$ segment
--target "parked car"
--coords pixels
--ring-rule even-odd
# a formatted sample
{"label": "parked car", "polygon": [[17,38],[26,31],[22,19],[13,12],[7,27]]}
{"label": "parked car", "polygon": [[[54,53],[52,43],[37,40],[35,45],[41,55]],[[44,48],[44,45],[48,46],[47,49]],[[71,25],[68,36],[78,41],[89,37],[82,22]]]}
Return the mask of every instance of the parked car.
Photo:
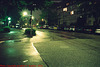
{"label": "parked car", "polygon": [[58,25],[57,30],[61,30],[61,29]]}
{"label": "parked car", "polygon": [[45,29],[48,29],[48,25],[43,25],[44,30]]}
{"label": "parked car", "polygon": [[15,28],[15,26],[14,25],[10,25],[11,28]]}
{"label": "parked car", "polygon": [[40,26],[40,29],[43,29],[43,26]]}
{"label": "parked car", "polygon": [[69,31],[75,31],[75,26],[70,26]]}
{"label": "parked car", "polygon": [[95,28],[91,26],[87,26],[82,29],[84,29],[84,33],[94,33],[95,32]]}
{"label": "parked car", "polygon": [[54,26],[53,29],[56,30],[57,30],[57,26]]}
{"label": "parked car", "polygon": [[63,30],[70,31],[70,27],[68,26],[67,26],[63,28],[65,29]]}
{"label": "parked car", "polygon": [[22,27],[20,27],[20,24],[16,24],[16,29],[22,29]]}
{"label": "parked car", "polygon": [[82,27],[76,27],[75,30],[77,32],[84,32],[84,28]]}
{"label": "parked car", "polygon": [[95,32],[96,34],[100,34],[100,27],[96,27]]}
{"label": "parked car", "polygon": [[38,29],[43,29],[43,26],[37,26]]}
{"label": "parked car", "polygon": [[54,29],[54,26],[50,26],[47,28],[51,29]]}

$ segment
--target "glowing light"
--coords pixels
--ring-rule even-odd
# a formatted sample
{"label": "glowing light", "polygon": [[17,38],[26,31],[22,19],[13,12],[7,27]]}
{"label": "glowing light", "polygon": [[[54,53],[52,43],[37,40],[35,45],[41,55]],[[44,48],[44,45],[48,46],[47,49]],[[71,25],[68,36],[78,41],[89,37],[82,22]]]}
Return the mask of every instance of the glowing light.
{"label": "glowing light", "polygon": [[39,25],[39,23],[36,24]]}
{"label": "glowing light", "polygon": [[74,11],[71,11],[70,14],[73,15],[74,13]]}
{"label": "glowing light", "polygon": [[17,25],[16,28],[18,27]]}
{"label": "glowing light", "polygon": [[82,16],[79,17],[82,18]]}
{"label": "glowing light", "polygon": [[23,12],[23,16],[26,16],[27,14],[27,12]]}
{"label": "glowing light", "polygon": [[33,15],[32,18],[33,19],[34,19]]}
{"label": "glowing light", "polygon": [[21,28],[24,30],[26,30],[26,28]]}
{"label": "glowing light", "polygon": [[67,11],[67,7],[62,9],[64,10],[62,11]]}
{"label": "glowing light", "polygon": [[24,62],[28,62],[28,60],[24,60],[23,62],[26,63]]}
{"label": "glowing light", "polygon": [[15,31],[10,31],[9,34],[15,33]]}
{"label": "glowing light", "polygon": [[11,17],[8,17],[8,20],[11,20]]}
{"label": "glowing light", "polygon": [[44,21],[44,19],[41,20]]}
{"label": "glowing light", "polygon": [[24,24],[27,25],[27,23]]}
{"label": "glowing light", "polygon": [[11,23],[11,21],[8,22]]}

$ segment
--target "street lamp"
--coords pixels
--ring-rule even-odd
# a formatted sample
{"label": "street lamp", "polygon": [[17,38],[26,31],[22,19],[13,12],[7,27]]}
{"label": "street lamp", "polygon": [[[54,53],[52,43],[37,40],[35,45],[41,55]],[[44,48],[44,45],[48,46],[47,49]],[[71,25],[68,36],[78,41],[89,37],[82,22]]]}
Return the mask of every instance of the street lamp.
{"label": "street lamp", "polygon": [[9,22],[11,19],[11,17],[8,17]]}
{"label": "street lamp", "polygon": [[12,21],[9,21],[9,25],[11,22]]}
{"label": "street lamp", "polygon": [[33,15],[32,18],[33,19],[34,19]]}
{"label": "street lamp", "polygon": [[26,16],[27,14],[27,12],[23,12],[23,16]]}
{"label": "street lamp", "polygon": [[8,17],[8,27],[11,22],[11,17]]}
{"label": "street lamp", "polygon": [[35,24],[38,25],[39,25],[39,23]]}
{"label": "street lamp", "polygon": [[44,19],[41,20],[44,21]]}
{"label": "street lamp", "polygon": [[30,23],[29,21],[31,29],[30,34],[32,37],[32,21],[34,18],[32,15],[32,9],[31,11],[31,15],[28,15],[27,12],[23,12],[23,16],[29,16],[30,18]]}
{"label": "street lamp", "polygon": [[27,26],[27,23],[24,24]]}

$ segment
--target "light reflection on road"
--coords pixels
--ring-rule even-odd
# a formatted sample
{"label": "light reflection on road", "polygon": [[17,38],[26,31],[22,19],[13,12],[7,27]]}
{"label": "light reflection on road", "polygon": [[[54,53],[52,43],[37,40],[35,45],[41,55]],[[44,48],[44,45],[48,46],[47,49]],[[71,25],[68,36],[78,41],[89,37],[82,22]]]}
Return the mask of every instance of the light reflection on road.
{"label": "light reflection on road", "polygon": [[35,42],[33,43],[42,42],[49,41],[51,39],[44,39],[50,37],[48,36],[47,35],[47,34],[43,32],[39,31],[36,31],[36,36],[35,36],[29,40],[31,41],[29,42]]}
{"label": "light reflection on road", "polygon": [[[42,58],[41,58],[39,53],[36,48],[35,48],[33,43],[34,39],[34,37],[32,38],[25,38],[21,39],[21,42],[25,43],[25,42],[30,44],[32,45],[27,45],[28,49],[22,49],[24,50],[24,54],[27,56],[30,56],[29,60],[27,62],[29,61],[34,62],[41,62],[42,60]],[[22,61],[25,62],[27,61]],[[33,56],[33,57],[32,58],[32,56]],[[33,59],[35,60],[32,60]]]}
{"label": "light reflection on road", "polygon": [[9,34],[17,33],[15,31],[10,31]]}

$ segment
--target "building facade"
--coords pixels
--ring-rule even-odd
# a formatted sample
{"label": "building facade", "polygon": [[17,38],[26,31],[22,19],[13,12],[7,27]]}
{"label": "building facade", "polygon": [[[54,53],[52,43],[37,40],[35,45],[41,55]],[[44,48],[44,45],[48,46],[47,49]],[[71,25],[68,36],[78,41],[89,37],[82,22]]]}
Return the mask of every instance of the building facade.
{"label": "building facade", "polygon": [[98,1],[79,1],[75,0],[77,1],[63,1],[59,3],[58,2],[58,6],[57,4],[55,11],[56,9],[58,19],[56,20],[58,20],[57,25],[72,26],[91,26],[98,25],[99,24],[100,26],[100,16],[99,15],[100,13],[98,12],[99,8],[95,7],[99,5],[100,4],[96,2]]}

